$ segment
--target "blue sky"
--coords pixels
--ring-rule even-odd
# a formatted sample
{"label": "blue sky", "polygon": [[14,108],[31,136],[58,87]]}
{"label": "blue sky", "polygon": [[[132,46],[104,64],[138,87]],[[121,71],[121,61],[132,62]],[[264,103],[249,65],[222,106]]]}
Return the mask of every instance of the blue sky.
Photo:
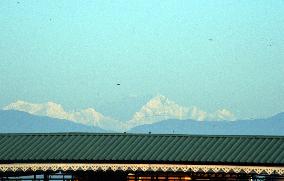
{"label": "blue sky", "polygon": [[162,94],[182,105],[188,106],[195,105],[210,111],[225,107],[235,113],[239,118],[268,116],[284,110],[284,1],[280,0],[230,0],[217,1],[213,0],[158,1],[153,0],[119,1],[93,1],[15,0],[0,0],[0,107],[19,99],[34,102],[45,102],[51,100],[62,104],[71,109],[75,109],[87,107],[97,107],[105,102],[109,104],[131,96],[148,96]]}

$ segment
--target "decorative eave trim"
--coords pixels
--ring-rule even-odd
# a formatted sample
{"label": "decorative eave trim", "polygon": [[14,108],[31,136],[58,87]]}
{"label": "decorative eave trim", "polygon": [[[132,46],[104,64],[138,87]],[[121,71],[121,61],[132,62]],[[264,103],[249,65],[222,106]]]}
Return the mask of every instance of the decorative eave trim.
{"label": "decorative eave trim", "polygon": [[19,163],[17,164],[0,164],[0,171],[4,172],[13,171],[11,172],[22,171],[24,172],[29,171],[77,171],[81,170],[85,171],[89,170],[96,171],[100,170],[105,171],[109,170],[116,171],[134,171],[132,172],[139,171],[161,171],[166,172],[171,171],[175,172],[179,171],[184,172],[202,172],[225,173],[245,173],[249,174],[251,173],[262,174],[260,173],[269,174],[275,174],[284,175],[284,167],[262,166],[243,166],[221,165],[192,165],[170,164],[126,164],[104,163],[105,164],[99,163]]}

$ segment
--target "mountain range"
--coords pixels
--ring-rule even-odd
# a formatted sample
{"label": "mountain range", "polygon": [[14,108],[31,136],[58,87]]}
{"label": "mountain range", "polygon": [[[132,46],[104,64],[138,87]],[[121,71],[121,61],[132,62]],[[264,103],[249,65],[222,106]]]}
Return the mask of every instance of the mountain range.
{"label": "mountain range", "polygon": [[75,123],[68,120],[67,120],[52,118],[44,116],[38,116],[34,115],[24,112],[12,110],[0,110],[0,133],[39,133],[62,132],[106,132],[106,131],[100,128],[91,126],[87,126],[82,124]]}
{"label": "mountain range", "polygon": [[[73,111],[66,111],[63,106],[57,103],[52,102],[42,103],[32,103],[25,101],[18,100],[18,101],[9,104],[2,109],[5,110],[14,110],[21,111],[29,113],[33,115],[41,116],[45,116],[53,118],[69,120],[73,122],[83,124],[89,126],[99,127],[105,130],[116,131],[120,132],[129,130],[134,127],[146,124],[150,124],[159,122],[163,120],[170,119],[192,119],[200,121],[209,120],[234,120],[235,118],[234,114],[230,111],[224,108],[218,110],[213,113],[209,113],[195,106],[188,107],[180,105],[162,95],[157,95],[148,101],[148,102],[135,112],[132,112],[132,117],[128,120],[120,120],[120,119],[105,115],[99,112],[94,108],[88,108],[80,110]],[[131,109],[126,109],[120,114],[124,114],[124,112],[127,112]],[[125,107],[125,105],[121,105],[121,107]]]}
{"label": "mountain range", "polygon": [[52,102],[38,104],[24,101],[17,101],[9,104],[0,111],[0,132],[78,132],[121,132],[146,133],[150,132],[155,133],[201,134],[240,134],[249,135],[253,134],[266,135],[284,135],[284,113],[280,113],[270,118],[243,120],[237,120],[232,112],[223,108],[211,113],[206,112],[195,106],[189,107],[179,105],[173,101],[159,94],[151,99],[138,110],[134,113],[130,120],[120,120],[103,114],[92,108],[88,108],[75,111],[67,111],[59,104]]}
{"label": "mountain range", "polygon": [[[227,135],[284,135],[284,112],[271,117],[263,119],[246,120],[228,121],[209,121],[185,120],[170,119],[151,124],[147,124],[134,127],[126,132],[135,133],[150,133],[183,134],[192,134]],[[98,127],[85,125],[62,119],[52,118],[45,116],[37,116],[25,112],[12,110],[0,110],[0,133],[30,133],[43,132],[41,133],[50,132],[109,132]]]}
{"label": "mountain range", "polygon": [[172,119],[166,120],[156,123],[138,126],[131,129],[129,132],[136,133],[146,133],[150,132],[155,133],[167,133],[173,134],[171,133],[182,134],[194,134],[217,135],[284,135],[284,112],[271,117],[263,119],[238,120],[236,121],[207,121],[185,120],[180,120]]}

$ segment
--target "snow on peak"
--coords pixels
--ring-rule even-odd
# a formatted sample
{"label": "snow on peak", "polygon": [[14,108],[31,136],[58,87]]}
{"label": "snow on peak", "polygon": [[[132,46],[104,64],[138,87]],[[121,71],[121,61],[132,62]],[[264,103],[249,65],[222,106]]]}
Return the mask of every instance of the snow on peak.
{"label": "snow on peak", "polygon": [[74,122],[91,126],[97,126],[104,129],[109,130],[113,129],[116,130],[120,130],[124,129],[125,126],[121,122],[110,117],[105,116],[94,109],[93,108],[89,108],[78,111],[70,111],[72,112],[65,111],[62,105],[52,102],[50,102],[39,104],[32,103],[19,100],[4,107],[3,109],[6,110],[16,110],[20,111],[27,112],[34,115],[46,116],[54,118],[63,119],[69,120]]}
{"label": "snow on peak", "polygon": [[188,119],[192,119],[200,121],[209,120],[233,120],[235,115],[226,109],[217,110],[217,111],[213,113],[208,113],[202,110],[195,106],[191,107],[187,107],[179,105],[173,101],[169,100],[169,99],[162,95],[158,95],[147,102],[139,111],[135,113],[132,119],[127,122],[128,127],[132,127],[144,124],[150,124],[158,122],[167,119],[181,119],[179,120]]}
{"label": "snow on peak", "polygon": [[170,100],[164,96],[160,95],[158,95],[147,102],[139,111],[134,114],[133,118],[129,121],[128,122],[129,126],[131,127],[144,124],[150,124],[161,121],[163,120],[172,118],[185,119],[188,114],[189,110],[189,108],[184,107],[177,104],[173,101]]}
{"label": "snow on peak", "polygon": [[220,109],[212,113],[209,113],[195,106],[190,107],[182,106],[162,95],[158,95],[150,99],[139,111],[135,112],[131,120],[126,121],[120,121],[116,119],[106,116],[98,112],[93,108],[89,108],[77,111],[65,111],[62,105],[52,102],[50,102],[39,104],[32,103],[19,100],[4,107],[4,110],[15,110],[27,112],[31,114],[51,117],[56,118],[69,120],[74,122],[92,126],[96,126],[102,128],[106,130],[125,131],[139,125],[156,123],[157,122],[168,119],[178,119],[182,120],[187,119],[191,119],[200,121],[209,120],[234,120],[235,118],[233,113],[226,109]]}
{"label": "snow on peak", "polygon": [[45,116],[47,116],[61,119],[65,119],[66,115],[66,114],[62,106],[59,104],[53,102],[49,102],[42,104],[38,104],[27,102],[20,100],[5,106],[4,109],[5,110],[15,110],[27,112],[31,114]]}

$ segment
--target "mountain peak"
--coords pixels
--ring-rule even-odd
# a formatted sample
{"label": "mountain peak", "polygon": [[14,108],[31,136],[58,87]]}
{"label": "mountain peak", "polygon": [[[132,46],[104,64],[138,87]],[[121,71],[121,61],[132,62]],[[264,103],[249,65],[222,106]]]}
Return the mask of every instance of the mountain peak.
{"label": "mountain peak", "polygon": [[166,97],[162,95],[157,95],[159,96],[156,96],[149,100],[144,107],[147,107],[155,109],[160,109],[158,108],[163,107],[173,105],[178,105],[173,101],[171,101]]}
{"label": "mountain peak", "polygon": [[47,106],[54,107],[52,106],[57,107],[62,107],[61,104],[56,103],[51,101],[48,101],[46,104]]}
{"label": "mountain peak", "polygon": [[169,99],[163,95],[159,94],[157,95],[150,100],[155,100],[166,101]]}
{"label": "mountain peak", "polygon": [[154,123],[159,122],[166,119],[176,119],[180,120],[187,119],[192,119],[200,121],[209,120],[234,120],[234,114],[228,110],[223,108],[218,110],[213,113],[208,113],[199,108],[195,106],[190,107],[182,106],[162,95],[157,95],[148,101],[139,111],[135,113],[132,119],[128,121],[129,127],[145,124],[150,124]]}
{"label": "mountain peak", "polygon": [[12,103],[11,103],[3,108],[5,110],[6,110],[15,106],[21,106],[26,104],[26,102],[22,100],[18,100],[16,101]]}
{"label": "mountain peak", "polygon": [[208,113],[197,107],[196,106],[188,107],[180,105],[163,95],[157,95],[146,102],[138,111],[134,113],[131,119],[126,122],[118,120],[108,116],[106,116],[92,108],[87,108],[82,110],[74,111],[66,111],[61,104],[56,103],[51,101],[44,103],[32,103],[20,100],[12,103],[3,108],[6,110],[16,110],[26,112],[35,115],[45,116],[73,121],[74,122],[83,124],[91,126],[98,126],[106,130],[125,131],[125,129],[144,124],[150,124],[162,121],[168,119],[179,119],[177,120],[191,119],[200,121],[209,120],[232,120],[234,117],[233,113],[226,109],[220,109],[213,113]]}
{"label": "mountain peak", "polygon": [[184,119],[188,113],[189,109],[189,108],[184,107],[177,104],[173,101],[169,100],[169,99],[162,95],[157,95],[148,101],[139,111],[135,113],[132,119],[128,121],[129,126],[131,127],[143,124],[150,124],[161,121],[166,119],[175,118],[180,119]]}
{"label": "mountain peak", "polygon": [[26,112],[35,115],[43,116],[47,116],[53,118],[69,120],[73,122],[91,126],[98,126],[102,128],[108,129],[112,129],[117,127],[117,129],[121,129],[125,127],[122,123],[122,126],[119,121],[109,117],[107,117],[93,109],[94,108],[88,108],[83,110],[77,111],[70,111],[72,112],[65,111],[62,105],[50,101],[46,103],[37,104],[24,101],[17,101],[8,105],[3,108],[5,110],[14,110]]}

